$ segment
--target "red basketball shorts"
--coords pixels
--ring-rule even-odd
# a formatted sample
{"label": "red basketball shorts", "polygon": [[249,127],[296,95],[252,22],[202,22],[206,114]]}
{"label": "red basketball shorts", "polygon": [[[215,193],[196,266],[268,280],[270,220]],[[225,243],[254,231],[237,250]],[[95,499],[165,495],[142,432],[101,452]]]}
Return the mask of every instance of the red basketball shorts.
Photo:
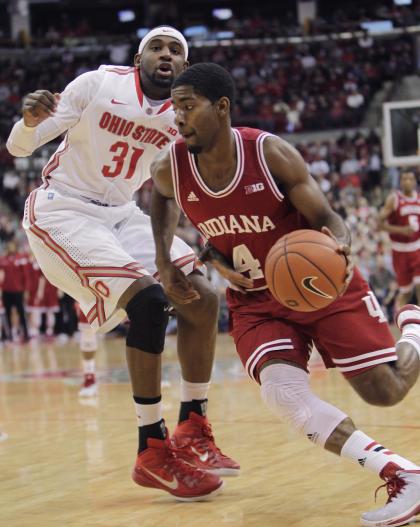
{"label": "red basketball shorts", "polygon": [[230,312],[231,334],[244,367],[251,378],[259,382],[259,370],[264,363],[273,359],[281,359],[295,363],[306,369],[312,348],[314,344],[322,357],[327,368],[336,367],[348,378],[368,370],[379,364],[396,360],[395,343],[384,315],[376,298],[359,272],[355,270],[353,279],[344,295],[325,308],[311,313],[302,313],[290,310],[277,302],[268,290],[243,294],[228,288],[227,299]]}

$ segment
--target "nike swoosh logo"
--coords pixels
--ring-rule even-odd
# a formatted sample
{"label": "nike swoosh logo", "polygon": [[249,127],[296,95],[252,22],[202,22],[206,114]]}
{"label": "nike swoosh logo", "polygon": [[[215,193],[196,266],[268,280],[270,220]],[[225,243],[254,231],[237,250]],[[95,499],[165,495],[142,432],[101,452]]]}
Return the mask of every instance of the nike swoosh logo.
{"label": "nike swoosh logo", "polygon": [[206,462],[208,459],[209,455],[208,451],[202,454],[193,447],[191,447],[192,452],[198,456],[201,462]]}
{"label": "nike swoosh logo", "polygon": [[113,98],[112,100],[111,98],[111,103],[113,104],[126,105],[129,103],[122,102],[117,100]]}
{"label": "nike swoosh logo", "polygon": [[333,297],[330,295],[317,288],[312,282],[318,279],[318,277],[314,276],[310,276],[302,279],[302,283],[303,287],[309,291],[315,294],[324,298],[332,299]]}
{"label": "nike swoosh logo", "polygon": [[177,478],[174,476],[172,480],[173,481],[169,481],[164,479],[153,473],[144,467],[143,466],[143,470],[163,485],[168,488],[173,490],[177,489],[179,485],[178,482]]}

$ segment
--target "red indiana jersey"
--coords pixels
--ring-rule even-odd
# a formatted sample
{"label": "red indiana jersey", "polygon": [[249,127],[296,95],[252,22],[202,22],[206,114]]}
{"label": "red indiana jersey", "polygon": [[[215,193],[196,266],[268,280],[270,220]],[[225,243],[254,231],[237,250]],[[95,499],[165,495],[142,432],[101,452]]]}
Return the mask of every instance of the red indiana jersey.
{"label": "red indiana jersey", "polygon": [[420,249],[420,196],[418,192],[414,192],[413,197],[408,197],[399,191],[395,195],[395,205],[393,213],[389,216],[388,221],[391,225],[402,226],[410,225],[415,231],[411,236],[406,236],[398,234],[390,233],[391,244],[393,251],[406,252],[412,252]]}
{"label": "red indiana jersey", "polygon": [[308,224],[304,218],[282,193],[269,171],[263,155],[263,142],[270,134],[257,129],[245,128],[234,128],[237,157],[237,170],[231,183],[223,190],[213,191],[206,185],[199,173],[194,155],[188,152],[185,142],[181,139],[171,145],[171,165],[176,200],[186,215],[207,240],[221,253],[225,256],[237,271],[254,280],[254,290],[261,290],[267,287],[263,273],[266,255],[275,242],[286,233],[302,228],[307,228]]}

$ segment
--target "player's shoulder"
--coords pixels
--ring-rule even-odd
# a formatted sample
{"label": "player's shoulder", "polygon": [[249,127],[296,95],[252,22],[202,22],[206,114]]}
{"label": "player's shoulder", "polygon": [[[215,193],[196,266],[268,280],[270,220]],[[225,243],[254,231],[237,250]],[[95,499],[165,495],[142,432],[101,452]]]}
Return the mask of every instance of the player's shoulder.
{"label": "player's shoulder", "polygon": [[135,68],[132,66],[108,65],[100,65],[97,71],[100,71],[105,73],[109,73],[117,75],[129,75],[135,72]]}

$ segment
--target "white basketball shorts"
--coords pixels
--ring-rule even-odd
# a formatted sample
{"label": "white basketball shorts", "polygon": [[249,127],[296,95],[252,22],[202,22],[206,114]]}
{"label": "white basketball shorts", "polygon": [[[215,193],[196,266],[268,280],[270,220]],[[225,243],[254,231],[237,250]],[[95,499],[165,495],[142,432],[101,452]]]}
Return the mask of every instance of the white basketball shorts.
{"label": "white basketball shorts", "polygon": [[[127,288],[136,280],[146,275],[158,276],[155,264],[155,248],[150,219],[132,202],[119,206],[100,206],[75,197],[61,194],[55,189],[48,188],[35,189],[29,196],[25,204],[23,226],[27,234],[31,248],[43,272],[49,281],[78,301],[91,326],[101,333],[111,330],[126,317],[125,311],[117,308],[118,300]],[[179,238],[175,236],[171,250],[171,259],[185,274],[189,274],[195,269],[197,259],[191,248]]]}

